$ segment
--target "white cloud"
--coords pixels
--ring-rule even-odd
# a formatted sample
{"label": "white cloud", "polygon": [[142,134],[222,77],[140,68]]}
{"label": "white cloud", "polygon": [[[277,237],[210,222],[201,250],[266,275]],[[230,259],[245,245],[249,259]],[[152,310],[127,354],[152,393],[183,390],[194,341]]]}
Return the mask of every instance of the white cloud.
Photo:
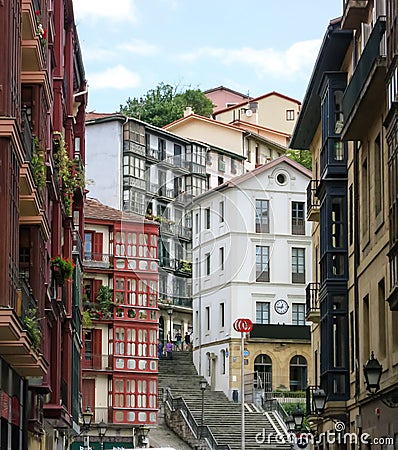
{"label": "white cloud", "polygon": [[126,52],[136,54],[143,55],[152,55],[157,53],[158,52],[158,48],[154,45],[148,43],[144,41],[136,39],[132,39],[129,43],[119,45],[117,48],[123,51],[128,51]]}
{"label": "white cloud", "polygon": [[307,41],[297,42],[292,45],[285,51],[278,51],[272,48],[261,50],[245,47],[238,49],[208,48],[210,47],[201,48],[194,52],[177,55],[177,59],[188,62],[194,62],[199,59],[208,58],[214,58],[226,65],[236,64],[234,63],[244,64],[254,69],[259,77],[266,75],[270,75],[275,77],[292,78],[313,65],[319,50],[321,40],[309,40]]}
{"label": "white cloud", "polygon": [[111,88],[116,89],[135,88],[139,86],[141,82],[141,78],[136,72],[132,72],[122,65],[118,65],[114,67],[108,68],[102,72],[96,73],[88,74],[88,80],[89,88],[93,90],[96,89],[102,89]]}
{"label": "white cloud", "polygon": [[138,14],[133,0],[117,0],[117,2],[113,2],[108,0],[74,0],[74,9],[77,20],[89,20],[95,23],[97,19],[105,18],[111,21],[123,22],[137,22]]}

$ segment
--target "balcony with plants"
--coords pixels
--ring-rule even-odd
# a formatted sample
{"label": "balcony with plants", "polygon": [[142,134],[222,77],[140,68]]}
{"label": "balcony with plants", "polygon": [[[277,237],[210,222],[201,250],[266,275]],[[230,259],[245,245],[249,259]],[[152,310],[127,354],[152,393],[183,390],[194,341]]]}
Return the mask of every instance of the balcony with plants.
{"label": "balcony with plants", "polygon": [[85,324],[83,324],[83,328],[89,328],[88,324],[90,323],[89,318],[91,321],[100,320],[111,320],[113,317],[113,312],[116,305],[114,301],[113,290],[109,286],[101,285],[98,291],[97,297],[94,302],[90,302],[87,295],[83,295],[83,302],[84,312],[88,313],[88,315],[83,313],[83,321],[86,320]]}

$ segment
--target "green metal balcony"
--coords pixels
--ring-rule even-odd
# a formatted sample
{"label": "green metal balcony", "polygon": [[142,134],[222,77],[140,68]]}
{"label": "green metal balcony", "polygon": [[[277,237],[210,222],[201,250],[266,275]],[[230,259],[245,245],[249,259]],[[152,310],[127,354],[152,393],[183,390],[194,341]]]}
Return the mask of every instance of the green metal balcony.
{"label": "green metal balcony", "polygon": [[386,27],[386,20],[385,16],[380,16],[375,24],[344,94],[343,101],[343,112],[345,123],[341,134],[342,140],[361,140],[363,137],[363,131],[368,128],[373,119],[372,111],[377,112],[377,107],[384,98],[386,66],[386,50],[385,42],[383,38]]}

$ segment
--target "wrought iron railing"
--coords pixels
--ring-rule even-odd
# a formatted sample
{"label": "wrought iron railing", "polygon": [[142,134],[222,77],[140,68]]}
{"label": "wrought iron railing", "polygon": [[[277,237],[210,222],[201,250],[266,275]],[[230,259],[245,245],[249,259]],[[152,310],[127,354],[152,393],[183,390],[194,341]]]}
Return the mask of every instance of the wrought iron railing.
{"label": "wrought iron railing", "polygon": [[306,313],[307,315],[312,312],[319,312],[320,307],[319,298],[319,283],[315,282],[316,283],[309,283],[306,288]]}
{"label": "wrought iron railing", "polygon": [[88,267],[97,268],[108,268],[112,266],[113,264],[113,255],[100,253],[85,252],[84,255],[84,266]]}
{"label": "wrought iron railing", "polygon": [[319,209],[320,202],[317,196],[317,189],[319,182],[318,180],[314,179],[315,180],[311,180],[307,186],[307,218],[315,209]]}
{"label": "wrought iron railing", "polygon": [[205,439],[212,450],[232,450],[228,444],[218,444],[216,440],[209,427],[199,425],[190,410],[183,398],[181,397],[174,398],[171,393],[170,389],[166,389],[166,402],[170,408],[173,412],[179,410],[181,411],[186,421],[190,427],[197,438]]}

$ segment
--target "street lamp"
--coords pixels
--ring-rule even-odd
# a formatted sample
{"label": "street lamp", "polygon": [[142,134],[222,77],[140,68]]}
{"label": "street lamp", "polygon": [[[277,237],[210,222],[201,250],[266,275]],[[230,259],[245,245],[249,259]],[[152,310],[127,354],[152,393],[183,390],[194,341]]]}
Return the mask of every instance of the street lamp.
{"label": "street lamp", "polygon": [[372,350],[371,357],[363,368],[365,378],[366,388],[371,394],[375,394],[380,388],[380,381],[383,369],[381,364],[379,362],[374,356],[374,352]]}
{"label": "street lamp", "polygon": [[147,448],[148,440],[149,428],[142,425],[143,426],[138,427],[136,434],[137,435],[139,448]]}
{"label": "street lamp", "polygon": [[324,390],[320,388],[317,388],[313,393],[312,398],[313,406],[316,413],[316,414],[321,415],[324,410],[326,402],[327,396]]}
{"label": "street lamp", "polygon": [[295,427],[298,430],[302,428],[303,421],[304,417],[304,412],[300,407],[298,404],[294,411],[293,409],[292,416],[294,421]]}
{"label": "street lamp", "polygon": [[200,438],[202,435],[204,423],[204,394],[207,386],[207,382],[205,378],[201,379],[199,383],[202,394],[201,414],[201,421]]}
{"label": "street lamp", "polygon": [[92,412],[90,407],[87,407],[85,411],[80,415],[82,415],[82,419],[83,425],[82,433],[87,433],[87,434],[84,438],[84,449],[87,450],[90,448],[90,439],[88,433],[89,429],[90,429],[93,416],[93,412]]}
{"label": "street lamp", "polygon": [[289,432],[293,432],[295,429],[295,422],[292,416],[293,415],[289,415],[286,419],[285,421]]}
{"label": "street lamp", "polygon": [[169,316],[169,331],[170,341],[172,341],[172,319],[173,311],[174,311],[172,306],[170,306],[169,308],[168,306],[167,312]]}
{"label": "street lamp", "polygon": [[101,450],[103,450],[103,443],[104,437],[106,433],[107,429],[107,425],[106,424],[102,419],[98,426],[98,433],[100,440],[100,442]]}

